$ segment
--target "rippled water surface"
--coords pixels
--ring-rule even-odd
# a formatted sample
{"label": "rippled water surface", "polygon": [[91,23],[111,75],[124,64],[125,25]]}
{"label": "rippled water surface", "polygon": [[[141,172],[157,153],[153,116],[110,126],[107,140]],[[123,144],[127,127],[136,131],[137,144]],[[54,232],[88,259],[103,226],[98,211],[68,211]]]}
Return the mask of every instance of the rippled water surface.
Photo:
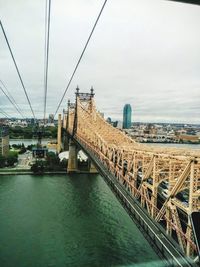
{"label": "rippled water surface", "polygon": [[76,266],[99,267],[108,266],[163,266],[155,253],[134,224],[103,180],[102,176],[96,175],[79,175],[69,176],[32,176],[28,175],[6,176],[0,176],[0,267],[17,267]]}

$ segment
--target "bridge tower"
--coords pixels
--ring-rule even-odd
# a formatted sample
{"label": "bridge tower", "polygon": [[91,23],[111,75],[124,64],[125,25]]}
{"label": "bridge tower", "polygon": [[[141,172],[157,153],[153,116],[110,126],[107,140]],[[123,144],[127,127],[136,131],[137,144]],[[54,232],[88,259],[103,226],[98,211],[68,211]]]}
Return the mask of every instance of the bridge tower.
{"label": "bridge tower", "polygon": [[[94,91],[92,87],[90,93],[81,93],[79,92],[79,88],[77,86],[76,93],[76,99],[75,104],[68,101],[68,110],[66,118],[66,127],[65,132],[69,133],[68,134],[69,154],[67,170],[68,173],[79,172],[81,172],[78,167],[78,153],[81,149],[81,148],[77,146],[76,140],[76,136],[78,129],[78,111],[79,113],[78,106],[78,101],[84,102],[84,105],[90,107],[90,111],[92,112],[92,107],[93,103]],[[86,172],[91,173],[98,173],[95,167],[90,159],[88,159],[88,164]],[[71,118],[71,114],[74,114],[73,118]],[[70,132],[69,128],[72,128],[72,131]]]}

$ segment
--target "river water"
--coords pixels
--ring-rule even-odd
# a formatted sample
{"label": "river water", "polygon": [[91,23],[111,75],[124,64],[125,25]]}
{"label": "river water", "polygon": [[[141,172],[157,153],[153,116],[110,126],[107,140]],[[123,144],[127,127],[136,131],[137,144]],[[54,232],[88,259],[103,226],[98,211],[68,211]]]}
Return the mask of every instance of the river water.
{"label": "river water", "polygon": [[168,147],[171,148],[175,147],[176,148],[181,148],[195,150],[200,150],[200,144],[186,144],[170,143],[144,143],[145,145],[154,146]]}
{"label": "river water", "polygon": [[[25,175],[16,175],[0,176],[0,267],[65,267],[91,267],[100,266],[98,267],[145,266],[160,267],[164,265],[127,214],[115,197],[100,175],[91,175],[78,174],[74,175],[45,175],[41,176]],[[23,143],[26,145],[33,143],[33,140],[13,140],[9,143]]]}
{"label": "river water", "polygon": [[71,267],[120,266],[164,266],[149,244],[129,217],[106,184],[101,176],[96,175],[77,174],[79,175],[46,175],[42,176],[24,175],[0,176],[0,267],[44,267],[49,266],[62,267],[67,266]]}
{"label": "river water", "polygon": [[[185,144],[169,143],[144,143],[144,145],[155,146],[160,146],[171,147],[184,148],[195,149],[199,149],[200,151],[200,144]],[[24,143],[25,146],[32,144],[36,144],[37,143],[37,139],[11,139],[10,141],[10,145],[15,144],[20,144]],[[52,140],[45,139],[41,141],[43,145],[47,145],[48,142]],[[54,141],[56,141],[55,139]]]}

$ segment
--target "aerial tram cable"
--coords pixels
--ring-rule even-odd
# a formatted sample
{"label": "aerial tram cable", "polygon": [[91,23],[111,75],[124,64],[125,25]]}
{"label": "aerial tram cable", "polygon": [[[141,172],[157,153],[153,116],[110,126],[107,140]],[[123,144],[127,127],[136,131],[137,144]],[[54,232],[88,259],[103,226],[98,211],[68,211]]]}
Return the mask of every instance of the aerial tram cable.
{"label": "aerial tram cable", "polygon": [[22,117],[23,118],[24,118],[23,114],[21,112],[13,101],[7,93],[6,95],[6,93],[2,87],[0,85],[0,89],[10,102],[17,111]]}
{"label": "aerial tram cable", "polygon": [[4,111],[0,108],[0,113],[6,117],[6,118],[11,119],[11,117]]}
{"label": "aerial tram cable", "polygon": [[[51,7],[51,0],[46,0],[45,13],[45,39],[44,56],[44,123],[45,125],[46,118],[46,114],[47,98],[48,80],[48,75],[49,57],[49,41],[50,29],[50,25]],[[47,11],[48,8],[48,13]]]}
{"label": "aerial tram cable", "polygon": [[20,73],[15,59],[12,51],[7,37],[2,23],[0,19],[0,25],[2,29],[2,31],[6,41],[8,47],[12,58],[19,78],[25,94],[31,110],[32,114],[35,120],[35,115],[33,109],[29,98],[24,84]]}
{"label": "aerial tram cable", "polygon": [[48,4],[48,0],[46,0],[45,3],[45,15],[44,22],[45,26],[44,33],[44,67],[43,74],[44,76],[43,79],[44,93],[43,100],[45,104],[45,85],[46,75],[45,77],[46,69],[46,52],[47,48],[46,50],[47,42],[47,14]]}
{"label": "aerial tram cable", "polygon": [[16,107],[17,110],[18,108],[18,111],[23,118],[24,118],[24,116],[22,112],[22,111],[19,106],[16,102],[12,95],[9,91],[7,87],[1,79],[0,82],[5,90],[6,90],[6,92],[8,96],[11,100],[10,102],[13,102]]}
{"label": "aerial tram cable", "polygon": [[20,115],[24,118],[22,113],[20,112],[15,104],[9,96],[7,93],[6,95],[6,93],[2,87],[0,85],[0,89],[10,102]]}
{"label": "aerial tram cable", "polygon": [[64,92],[59,103],[54,115],[54,119],[56,115],[64,98],[67,91],[70,85],[77,70],[83,56],[88,45],[93,33],[100,18],[104,8],[107,2],[107,0],[105,0],[100,11],[96,20],[93,27],[91,32],[88,38],[83,50],[75,67],[70,79]]}

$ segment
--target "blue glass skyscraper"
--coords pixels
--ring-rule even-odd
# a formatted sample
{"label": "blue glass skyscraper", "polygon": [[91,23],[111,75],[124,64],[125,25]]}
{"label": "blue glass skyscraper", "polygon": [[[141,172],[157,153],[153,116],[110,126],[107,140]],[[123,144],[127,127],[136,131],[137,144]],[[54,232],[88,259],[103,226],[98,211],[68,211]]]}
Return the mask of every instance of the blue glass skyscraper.
{"label": "blue glass skyscraper", "polygon": [[131,106],[130,104],[126,104],[124,107],[123,112],[123,129],[127,129],[131,128],[131,119],[132,111]]}

